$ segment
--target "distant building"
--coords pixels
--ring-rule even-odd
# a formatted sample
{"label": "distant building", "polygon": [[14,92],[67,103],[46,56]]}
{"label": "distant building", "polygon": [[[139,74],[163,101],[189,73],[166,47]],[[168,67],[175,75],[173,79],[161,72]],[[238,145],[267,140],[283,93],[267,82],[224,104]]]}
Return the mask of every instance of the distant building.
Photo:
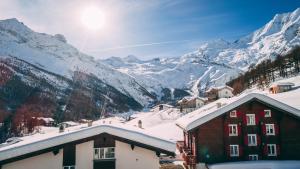
{"label": "distant building", "polygon": [[38,125],[45,126],[54,126],[55,124],[55,122],[53,118],[38,117],[36,118],[38,122],[37,123]]}
{"label": "distant building", "polygon": [[79,125],[78,123],[71,121],[65,121],[67,122],[62,122],[61,125],[65,128],[66,128]]}
{"label": "distant building", "polygon": [[290,82],[280,82],[272,84],[270,88],[269,89],[270,93],[274,93],[273,94],[285,92],[291,90],[292,90],[292,89],[295,84]]}
{"label": "distant building", "polygon": [[174,106],[166,104],[159,104],[155,106],[149,111],[155,111],[153,112],[157,111],[166,110],[174,107]]}
{"label": "distant building", "polygon": [[209,101],[213,101],[218,99],[221,98],[230,98],[234,96],[233,93],[233,91],[234,89],[228,86],[224,86],[220,87],[213,87],[206,91],[205,94]]}
{"label": "distant building", "polygon": [[207,100],[206,98],[196,97],[184,97],[184,98],[177,102],[177,104],[180,110],[180,112],[184,113],[188,113],[193,111],[201,107],[205,104]]}

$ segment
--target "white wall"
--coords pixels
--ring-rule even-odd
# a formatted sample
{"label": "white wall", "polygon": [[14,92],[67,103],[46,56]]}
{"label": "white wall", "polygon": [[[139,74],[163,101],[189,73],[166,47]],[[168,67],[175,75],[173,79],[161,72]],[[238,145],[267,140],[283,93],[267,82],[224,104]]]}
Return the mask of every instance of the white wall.
{"label": "white wall", "polygon": [[159,158],[157,157],[155,152],[150,150],[135,146],[133,151],[130,145],[122,142],[116,141],[115,155],[116,159],[116,169],[159,169]]}
{"label": "white wall", "polygon": [[62,167],[63,161],[62,163],[63,157],[63,150],[61,149],[57,155],[55,155],[51,152],[43,154],[29,158],[11,163],[5,164],[3,167],[2,165],[2,169],[61,169]]}
{"label": "white wall", "polygon": [[94,141],[91,141],[80,144],[77,144],[76,147],[76,169],[93,169],[93,163],[94,145]]}
{"label": "white wall", "polygon": [[224,88],[218,91],[218,97],[221,98],[228,98],[233,97],[232,91],[226,88]]}
{"label": "white wall", "polygon": [[199,108],[203,106],[204,105],[204,101],[200,99],[196,99],[196,108]]}

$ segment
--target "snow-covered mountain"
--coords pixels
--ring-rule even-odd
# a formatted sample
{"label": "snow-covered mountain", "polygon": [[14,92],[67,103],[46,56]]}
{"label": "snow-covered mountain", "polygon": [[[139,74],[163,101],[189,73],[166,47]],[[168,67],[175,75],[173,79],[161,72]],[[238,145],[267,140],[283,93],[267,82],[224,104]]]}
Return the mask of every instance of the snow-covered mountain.
{"label": "snow-covered mountain", "polygon": [[[20,76],[23,81],[33,86],[39,83],[35,79],[41,79],[52,85],[52,87],[63,90],[72,89],[73,87],[70,81],[74,80],[74,72],[81,72],[89,78],[88,81],[93,81],[95,89],[101,88],[103,93],[98,93],[104,97],[105,94],[108,97],[106,101],[115,102],[131,109],[144,106],[154,99],[152,95],[132,77],[108,66],[100,62],[95,61],[93,57],[87,55],[79,51],[68,43],[67,42],[63,35],[54,35],[54,36],[42,33],[38,33],[33,31],[22,23],[15,19],[10,19],[6,20],[0,21],[0,57],[2,64],[5,64],[7,68],[12,70],[16,75]],[[129,101],[134,102],[135,106],[130,105]],[[86,84],[85,88],[93,88]],[[105,86],[111,90],[104,90],[104,86]],[[100,99],[102,103],[105,101]]]}
{"label": "snow-covered mountain", "polygon": [[129,74],[136,78],[138,82],[144,86],[150,91],[158,93],[164,88],[173,88],[186,89],[190,90],[193,94],[198,95],[200,91],[210,86],[218,86],[223,85],[229,80],[246,70],[250,67],[266,59],[273,59],[279,54],[283,54],[289,51],[296,46],[300,44],[300,7],[291,13],[278,14],[269,22],[266,25],[252,33],[233,42],[229,42],[225,40],[221,39],[202,44],[197,51],[192,52],[177,58],[168,58],[162,59],[160,58],[144,61],[139,60],[131,55],[131,59],[114,57],[109,58],[103,61],[116,69]]}

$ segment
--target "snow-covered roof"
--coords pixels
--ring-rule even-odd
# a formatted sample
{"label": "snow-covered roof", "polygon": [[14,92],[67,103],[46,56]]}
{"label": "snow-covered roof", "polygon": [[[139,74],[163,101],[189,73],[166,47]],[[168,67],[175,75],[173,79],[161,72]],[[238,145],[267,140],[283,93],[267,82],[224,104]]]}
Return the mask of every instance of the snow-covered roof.
{"label": "snow-covered roof", "polygon": [[[300,117],[300,103],[297,98],[295,103],[295,101],[288,102],[294,99],[288,99],[289,95],[270,95],[255,93],[251,93],[249,94],[243,94],[239,96],[231,98],[223,98],[211,103],[206,105],[201,108],[190,113],[182,117],[175,122],[182,128],[187,131],[195,128],[202,124],[219,116],[253,99],[257,99],[274,106],[280,109],[293,114]],[[290,92],[286,92],[286,94],[290,93],[292,98],[292,96],[299,97],[300,89],[295,96]],[[221,107],[218,107],[218,103],[222,105]],[[286,99],[282,99],[283,96]]]}
{"label": "snow-covered roof", "polygon": [[174,106],[167,104],[159,104],[151,108],[154,109],[160,106],[171,108],[175,107]]}
{"label": "snow-covered roof", "polygon": [[197,96],[187,96],[178,101],[178,103],[180,103],[184,101],[190,101],[196,99],[202,100],[203,101],[207,101],[208,99],[209,98],[205,98]]}
{"label": "snow-covered roof", "polygon": [[212,90],[221,90],[225,88],[229,89],[229,90],[233,91],[234,89],[229,86],[225,85],[226,86],[213,87],[209,88],[206,92],[210,92]]}
{"label": "snow-covered roof", "polygon": [[170,141],[156,137],[146,133],[141,129],[124,124],[118,123],[120,124],[102,124],[89,127],[82,127],[76,130],[72,131],[67,131],[60,133],[58,131],[41,135],[41,134],[34,135],[27,139],[26,138],[22,141],[15,144],[10,145],[6,146],[0,148],[0,161],[16,157],[33,152],[45,149],[64,144],[70,142],[97,135],[103,133],[107,133],[112,135],[130,140],[151,146],[169,152],[175,152],[176,147],[175,142]]}
{"label": "snow-covered roof", "polygon": [[271,87],[278,86],[294,86],[295,84],[291,82],[276,82],[272,84]]}
{"label": "snow-covered roof", "polygon": [[65,121],[67,122],[62,122],[62,124],[71,125],[69,126],[74,126],[78,125],[78,123],[71,121]]}
{"label": "snow-covered roof", "polygon": [[42,120],[48,123],[50,122],[54,122],[54,119],[52,118],[38,117],[37,118],[38,120]]}

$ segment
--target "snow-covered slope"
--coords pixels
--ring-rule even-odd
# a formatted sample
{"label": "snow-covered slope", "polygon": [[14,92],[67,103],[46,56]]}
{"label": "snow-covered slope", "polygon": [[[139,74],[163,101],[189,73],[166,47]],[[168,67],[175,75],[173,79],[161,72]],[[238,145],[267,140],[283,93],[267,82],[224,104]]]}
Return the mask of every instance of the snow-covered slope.
{"label": "snow-covered slope", "polygon": [[66,39],[61,35],[56,35],[52,36],[44,33],[36,33],[22,23],[15,19],[9,19],[7,20],[0,21],[0,55],[2,59],[4,58],[17,59],[28,63],[48,72],[62,76],[68,79],[72,79],[75,71],[80,71],[95,76],[104,83],[113,87],[122,93],[138,102],[142,105],[146,105],[152,98],[148,91],[143,87],[132,77],[107,66],[99,62],[95,61],[93,57],[87,55],[82,53],[66,42]]}
{"label": "snow-covered slope", "polygon": [[296,46],[300,44],[300,8],[290,13],[278,14],[269,22],[266,25],[252,33],[233,42],[229,42],[221,39],[202,44],[198,50],[177,58],[165,59],[158,58],[146,61],[142,61],[135,59],[120,58],[112,57],[102,61],[121,71],[129,74],[136,78],[138,82],[142,84],[149,90],[159,93],[162,88],[173,88],[188,89],[197,96],[199,89],[203,90],[208,86],[218,86],[223,85],[231,78],[235,77],[240,73],[246,70],[250,67],[266,59],[273,59],[279,54],[283,54],[289,51]]}

